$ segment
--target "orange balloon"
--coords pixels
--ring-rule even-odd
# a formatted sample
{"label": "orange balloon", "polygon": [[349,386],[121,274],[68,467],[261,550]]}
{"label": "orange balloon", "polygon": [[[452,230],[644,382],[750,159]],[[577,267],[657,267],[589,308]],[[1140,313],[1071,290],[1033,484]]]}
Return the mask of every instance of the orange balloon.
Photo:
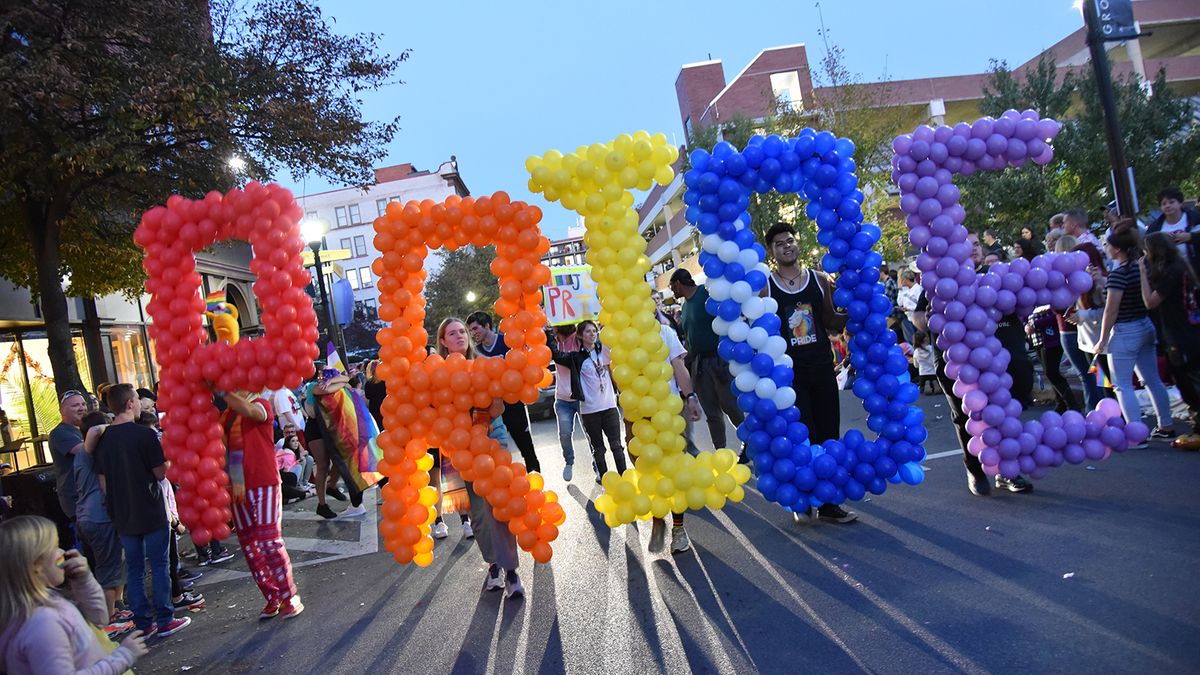
{"label": "orange balloon", "polygon": [[535,544],[530,552],[536,562],[544,564],[549,562],[552,557],[552,550],[549,544],[543,541]]}

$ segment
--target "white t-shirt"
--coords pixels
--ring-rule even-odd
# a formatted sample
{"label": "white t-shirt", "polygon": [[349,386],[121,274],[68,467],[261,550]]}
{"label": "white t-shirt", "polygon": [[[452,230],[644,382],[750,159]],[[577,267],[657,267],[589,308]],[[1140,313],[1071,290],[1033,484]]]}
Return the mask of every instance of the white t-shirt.
{"label": "white t-shirt", "polygon": [[277,417],[290,412],[299,431],[303,432],[305,428],[305,419],[298,401],[292,391],[285,388],[271,391],[269,399]]}
{"label": "white t-shirt", "polygon": [[[1188,217],[1186,213],[1182,213],[1179,221],[1174,224],[1170,224],[1164,219],[1163,223],[1160,232],[1171,234],[1177,232],[1187,232],[1190,226]],[[1186,261],[1188,254],[1188,248],[1187,244],[1178,244],[1177,248]]]}
{"label": "white t-shirt", "polygon": [[919,375],[925,376],[928,375],[936,375],[936,364],[935,355],[932,347],[928,345],[924,347],[914,349],[914,357],[918,370]]}
{"label": "white t-shirt", "polygon": [[602,350],[598,355],[594,350],[589,354],[588,358],[580,367],[580,376],[584,399],[580,405],[580,414],[586,414],[599,412],[617,407],[617,401],[609,369],[611,365],[611,355],[607,346],[602,346]]}
{"label": "white t-shirt", "polygon": [[897,297],[897,303],[902,310],[906,313],[910,320],[918,302],[921,290],[920,286],[915,283],[908,287],[903,287],[899,289]]}
{"label": "white t-shirt", "polygon": [[[668,352],[667,364],[671,364],[675,359],[686,355],[686,350],[683,346],[676,332],[670,326],[664,325],[660,325],[660,331],[661,337],[666,345]],[[670,377],[670,386],[673,394],[679,394],[679,387],[674,377]]]}

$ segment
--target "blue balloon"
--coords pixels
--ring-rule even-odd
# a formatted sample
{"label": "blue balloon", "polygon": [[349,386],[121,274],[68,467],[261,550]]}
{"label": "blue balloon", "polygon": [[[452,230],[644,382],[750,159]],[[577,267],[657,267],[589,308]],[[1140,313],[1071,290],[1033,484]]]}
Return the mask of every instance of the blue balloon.
{"label": "blue balloon", "polygon": [[733,355],[733,360],[739,363],[749,363],[754,355],[754,350],[748,343],[744,342],[735,343]]}
{"label": "blue balloon", "polygon": [[774,313],[765,314],[754,321],[752,325],[754,327],[762,328],[770,335],[775,335],[780,334],[781,320],[778,315]]}
{"label": "blue balloon", "polygon": [[741,309],[739,304],[731,299],[720,301],[718,316],[728,321],[735,321],[741,314]]}
{"label": "blue balloon", "polygon": [[760,377],[769,377],[772,373],[774,366],[774,361],[767,353],[760,353],[753,357],[751,361],[751,366],[754,373]]}
{"label": "blue balloon", "polygon": [[751,270],[746,273],[744,278],[751,287],[753,291],[758,292],[766,285],[767,277],[763,272],[756,270]]}
{"label": "blue balloon", "polygon": [[752,230],[748,229],[742,229],[737,232],[733,239],[740,249],[750,249],[755,243],[755,236]]}
{"label": "blue balloon", "polygon": [[720,302],[710,297],[705,300],[705,311],[711,316],[715,316],[718,314],[720,306]]}
{"label": "blue balloon", "polygon": [[738,408],[747,413],[753,412],[758,401],[757,397],[750,393],[742,393],[737,398]]}
{"label": "blue balloon", "polygon": [[794,372],[791,367],[782,364],[773,366],[770,377],[775,383],[777,387],[793,386]]}
{"label": "blue balloon", "polygon": [[722,262],[714,256],[714,257],[703,264],[703,269],[707,278],[719,278],[725,273],[725,263]]}

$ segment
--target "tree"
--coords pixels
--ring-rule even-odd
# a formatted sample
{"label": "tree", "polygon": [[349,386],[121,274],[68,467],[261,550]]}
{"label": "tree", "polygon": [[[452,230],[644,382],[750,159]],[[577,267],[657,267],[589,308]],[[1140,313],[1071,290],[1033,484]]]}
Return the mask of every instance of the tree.
{"label": "tree", "polygon": [[[1064,124],[1054,143],[1056,159],[1042,168],[1029,163],[1017,171],[983,172],[958,179],[970,222],[977,231],[989,226],[1014,239],[1022,226],[1046,224],[1050,216],[1067,208],[1082,207],[1091,210],[1111,200],[1110,167],[1095,79],[1090,69],[1060,73],[1052,57],[1045,56],[1018,78],[1003,61],[992,61],[980,112],[996,117],[1008,109],[1033,109]],[[1127,161],[1135,170],[1138,196],[1143,213],[1157,206],[1154,195],[1167,185],[1181,185],[1192,194],[1200,185],[1200,130],[1196,126],[1189,103],[1172,91],[1160,70],[1153,85],[1154,96],[1149,96],[1136,76],[1113,82]]]}
{"label": "tree", "polygon": [[[891,193],[891,140],[905,130],[906,120],[903,109],[891,103],[890,85],[887,80],[865,85],[860,74],[849,72],[844,63],[844,52],[839,46],[826,43],[826,51],[812,77],[816,86],[811,107],[804,108],[787,101],[773,100],[773,114],[762,120],[735,117],[721,124],[696,131],[690,141],[691,147],[711,149],[721,139],[742,148],[753,134],[772,134],[793,137],[806,127],[830,132],[852,140],[856,147],[855,157],[860,188],[866,196],[863,206],[864,222],[877,222],[883,232],[878,247],[886,261],[902,260],[907,248],[907,231],[902,218],[898,217],[898,197]],[[749,209],[753,229],[760,239],[772,223],[782,220],[796,223],[802,260],[811,265],[817,263],[824,253],[816,241],[816,227],[804,214],[804,199],[796,193],[783,194],[772,192],[752,197]]]}
{"label": "tree", "polygon": [[429,275],[425,288],[426,308],[425,327],[433,341],[439,323],[445,318],[454,317],[465,320],[470,313],[479,310],[490,312],[499,295],[499,288],[496,277],[491,270],[491,264],[496,255],[494,246],[479,247],[465,246],[453,251],[446,251],[441,254],[441,266]]}
{"label": "tree", "polygon": [[70,2],[63,0],[5,2],[0,14],[5,28],[0,40],[0,232],[7,244],[0,249],[0,274],[33,292],[43,313],[57,390],[80,387],[80,378],[71,347],[66,295],[88,297],[117,292],[136,295],[142,282],[141,252],[131,240],[140,213],[174,193],[200,198],[207,190],[230,188],[237,180],[226,163],[233,156],[245,158],[245,178],[266,179],[285,166],[295,173],[311,171],[335,180],[365,185],[396,128],[396,120],[380,123],[362,121],[359,93],[392,84],[395,71],[409,53],[391,56],[378,52],[376,34],[337,35],[311,0],[257,0],[248,6],[234,0],[219,0],[211,10],[205,0]]}
{"label": "tree", "polygon": [[362,302],[356,302],[352,320],[342,331],[347,353],[351,354],[357,352],[377,351],[379,346],[376,340],[376,333],[386,325],[378,317],[375,312],[368,312]]}

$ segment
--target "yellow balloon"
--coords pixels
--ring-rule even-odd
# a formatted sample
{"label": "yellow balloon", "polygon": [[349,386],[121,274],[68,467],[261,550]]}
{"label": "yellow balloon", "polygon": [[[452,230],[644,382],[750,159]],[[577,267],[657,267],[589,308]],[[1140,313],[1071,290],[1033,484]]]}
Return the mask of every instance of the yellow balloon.
{"label": "yellow balloon", "polygon": [[427,486],[427,487],[420,489],[418,502],[425,506],[433,506],[436,504],[438,496],[437,489],[432,487]]}
{"label": "yellow balloon", "polygon": [[421,553],[413,556],[413,562],[421,567],[427,567],[432,563],[433,559],[432,553]]}

